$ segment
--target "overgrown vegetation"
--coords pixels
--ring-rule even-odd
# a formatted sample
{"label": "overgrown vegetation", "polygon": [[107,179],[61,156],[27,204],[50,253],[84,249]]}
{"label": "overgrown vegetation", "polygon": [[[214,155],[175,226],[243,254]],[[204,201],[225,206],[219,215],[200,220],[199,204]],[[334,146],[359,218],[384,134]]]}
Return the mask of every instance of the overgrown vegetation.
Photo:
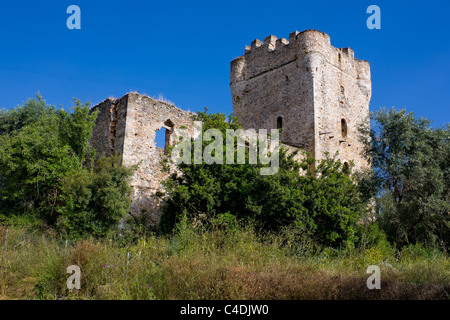
{"label": "overgrown vegetation", "polygon": [[[294,227],[302,239],[308,239],[325,246],[338,247],[344,245],[352,246],[356,239],[357,219],[362,216],[367,205],[362,199],[357,186],[352,181],[347,168],[338,160],[330,156],[313,167],[314,159],[306,156],[300,163],[294,160],[295,153],[288,154],[283,148],[279,154],[279,169],[275,175],[260,175],[260,169],[263,165],[259,158],[257,164],[249,164],[249,152],[247,147],[245,164],[206,164],[204,157],[201,164],[180,164],[181,175],[174,174],[166,181],[167,199],[161,220],[162,231],[170,232],[183,215],[201,222],[205,217],[218,219],[226,223],[232,223],[235,219],[239,222],[253,222],[260,231],[278,231],[284,227]],[[220,130],[225,142],[227,129],[235,130],[240,128],[233,117],[227,122],[224,114],[209,114],[200,111],[196,119],[203,122],[203,133],[212,128]],[[204,151],[214,140],[206,142],[204,138],[202,147]],[[220,151],[225,159],[226,146],[222,145]],[[191,150],[195,149],[193,140]]]}
{"label": "overgrown vegetation", "polygon": [[420,243],[427,245],[436,245],[447,251],[450,243],[450,124],[442,128],[432,128],[431,121],[423,118],[415,118],[414,114],[393,108],[389,110],[383,109],[377,112],[372,113],[372,125],[369,131],[367,125],[361,127],[362,137],[365,137],[366,154],[372,161],[374,171],[366,174],[360,185],[369,186],[366,191],[376,196],[377,212],[377,222],[386,233],[390,242],[395,243],[399,251],[404,245]]}
{"label": "overgrown vegetation", "polygon": [[94,163],[95,152],[91,147],[89,141],[91,137],[96,114],[89,112],[89,106],[75,99],[75,107],[71,113],[47,104],[39,94],[35,99],[29,99],[25,104],[9,111],[1,110],[0,118],[0,222],[14,225],[28,223],[54,228],[72,238],[90,235],[98,237],[104,236],[112,229],[116,227],[119,221],[128,212],[130,203],[130,189],[127,180],[133,173],[133,168],[125,168],[119,165],[115,157],[101,158]]}
{"label": "overgrown vegetation", "polygon": [[[280,168],[275,175],[261,176],[262,163],[250,164],[247,149],[245,165],[207,164],[178,165],[182,175],[172,175],[165,183],[166,191],[158,194],[165,199],[158,233],[150,232],[144,217],[135,217],[134,223],[119,229],[118,225],[129,212],[131,190],[128,181],[135,169],[121,166],[118,157],[97,157],[89,142],[97,114],[89,112],[89,105],[76,100],[73,112],[55,109],[38,96],[15,109],[0,111],[0,238],[2,246],[7,226],[10,231],[3,264],[0,268],[0,298],[23,299],[412,299],[449,299],[450,289],[448,249],[450,237],[450,126],[434,129],[426,119],[418,119],[402,110],[381,110],[371,114],[371,129],[365,124],[360,127],[367,157],[374,167],[369,172],[354,172],[352,167],[345,167],[333,154],[317,162],[306,154],[298,163],[286,149],[279,150]],[[223,114],[210,114],[198,112],[196,119],[203,121],[203,132],[211,128],[219,129],[225,141],[225,130],[241,128],[233,116],[228,122]],[[82,290],[67,291],[65,268],[73,263],[82,268]],[[368,290],[366,268],[374,263],[382,269],[382,290]],[[129,276],[125,277],[127,252],[131,253]],[[71,240],[66,256],[63,242]],[[213,141],[203,141],[203,150]]]}
{"label": "overgrown vegetation", "polygon": [[[99,241],[92,239],[70,242],[65,258],[64,241],[55,239],[54,235],[39,235],[26,233],[22,230],[10,229],[9,237],[4,266],[0,270],[0,299],[188,299],[379,299],[449,299],[450,287],[450,262],[447,255],[438,250],[417,245],[404,246],[401,257],[397,257],[393,248],[377,246],[344,250],[340,249],[312,248],[309,243],[298,242],[294,231],[286,229],[276,234],[258,233],[250,226],[227,229],[210,222],[208,230],[199,230],[187,219],[182,219],[171,237],[152,236],[142,237],[135,243],[120,242],[115,239]],[[81,269],[81,289],[69,291],[66,286],[67,275],[65,269],[70,265],[78,265]],[[369,290],[366,285],[367,277],[366,268],[372,264],[378,265],[381,270],[381,290]],[[127,252],[131,252],[127,277]],[[5,231],[3,227],[0,231],[0,239],[4,239]]]}

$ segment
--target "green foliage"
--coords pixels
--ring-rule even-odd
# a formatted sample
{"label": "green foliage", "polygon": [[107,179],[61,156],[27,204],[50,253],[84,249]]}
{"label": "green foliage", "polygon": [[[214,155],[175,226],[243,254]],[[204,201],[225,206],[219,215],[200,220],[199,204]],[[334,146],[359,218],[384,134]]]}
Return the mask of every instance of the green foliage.
{"label": "green foliage", "polygon": [[66,173],[79,167],[80,163],[78,159],[70,154],[70,147],[62,144],[58,137],[58,131],[59,125],[57,117],[46,115],[34,122],[25,126],[18,131],[0,136],[0,143],[3,147],[0,151],[0,174],[3,182],[0,191],[1,200],[4,204],[3,211],[10,208],[10,212],[34,210],[45,220],[51,224],[55,221],[55,208],[60,194],[59,183]]}
{"label": "green foliage", "polygon": [[[5,262],[0,273],[0,299],[95,300],[177,300],[182,299],[247,300],[356,299],[362,300],[373,299],[382,300],[403,299],[423,300],[428,299],[448,299],[450,260],[447,254],[437,250],[425,249],[419,245],[405,247],[400,260],[394,254],[385,254],[378,246],[352,251],[326,248],[317,252],[310,252],[307,246],[302,246],[289,231],[273,234],[269,237],[263,237],[247,224],[239,227],[231,236],[227,230],[198,230],[189,219],[183,219],[172,237],[143,237],[137,241],[118,244],[114,239],[70,241],[66,252],[65,241],[58,241],[45,234],[30,233],[10,226],[5,256]],[[367,268],[369,264],[376,264],[381,268],[383,290],[367,290]],[[70,265],[80,266],[82,274],[80,290],[68,290],[66,286],[67,275],[64,270]],[[6,230],[0,226],[0,241],[4,239]],[[127,252],[131,254],[127,265]]]}
{"label": "green foliage", "polygon": [[72,171],[65,176],[61,183],[61,188],[62,194],[60,198],[64,205],[59,208],[59,215],[57,223],[59,229],[65,232],[72,238],[81,238],[90,235],[97,237],[105,237],[111,229],[117,226],[120,221],[129,211],[131,200],[131,189],[128,183],[128,179],[135,172],[133,167],[128,168],[120,165],[120,159],[117,157],[107,157],[101,156],[95,166],[93,171],[81,170]]}
{"label": "green foliage", "polygon": [[130,204],[130,188],[127,181],[133,172],[133,168],[125,168],[119,165],[116,158],[101,158],[93,165],[95,153],[89,144],[97,113],[90,113],[88,104],[83,104],[74,98],[75,106],[71,113],[48,106],[39,94],[36,99],[30,99],[24,106],[0,113],[0,197],[0,221],[22,225],[27,221],[34,224],[39,220],[48,226],[55,227],[72,237],[80,237],[89,235],[100,236],[106,235],[107,231],[117,225],[119,220],[128,212]]}
{"label": "green foliage", "polygon": [[[231,224],[230,215],[234,216],[237,221],[253,222],[260,230],[275,231],[291,225],[320,244],[331,246],[339,246],[347,242],[352,243],[355,239],[355,228],[358,218],[362,213],[364,206],[359,197],[358,189],[341,162],[332,157],[328,157],[317,164],[313,170],[314,159],[306,156],[300,163],[294,160],[296,153],[289,154],[282,148],[279,154],[279,169],[277,174],[265,176],[260,174],[261,163],[249,164],[248,151],[246,147],[246,163],[241,165],[227,164],[179,164],[182,176],[173,175],[165,182],[167,193],[167,200],[163,208],[160,227],[163,232],[170,232],[183,215],[192,219],[203,220],[199,217],[206,216],[208,221],[216,221],[220,219],[228,224]],[[240,127],[233,116],[227,122],[225,115],[200,112],[196,119],[203,121],[203,132],[213,127],[222,131],[224,142],[226,129],[239,129]],[[211,142],[203,142],[203,149]]]}
{"label": "green foliage", "polygon": [[82,166],[88,158],[91,159],[95,156],[95,152],[90,145],[89,140],[91,138],[95,122],[97,116],[97,112],[90,113],[89,108],[89,104],[87,103],[83,105],[78,99],[74,99],[75,105],[74,110],[71,114],[61,109],[58,113],[60,127],[59,128],[59,138],[62,143],[69,146],[70,148],[79,159]]}
{"label": "green foliage", "polygon": [[41,95],[38,93],[35,98],[28,99],[24,105],[11,110],[0,109],[0,135],[9,134],[20,129],[29,124],[33,123],[37,121],[43,117],[53,115],[56,113],[56,108],[47,104]]}
{"label": "green foliage", "polygon": [[304,204],[312,218],[314,223],[308,228],[314,232],[314,238],[321,244],[334,246],[344,244],[351,247],[356,239],[355,234],[358,220],[364,213],[366,205],[361,199],[357,185],[356,185],[348,174],[348,169],[338,160],[328,156],[321,160],[316,167],[314,174],[307,173],[304,177],[299,177],[303,182],[304,193],[307,197]]}
{"label": "green foliage", "polygon": [[[387,239],[385,232],[380,228],[378,223],[374,222],[369,224],[361,224],[357,231],[359,239],[358,247],[362,250],[365,254],[370,256],[369,263],[370,264],[382,262],[380,260],[385,260],[386,257],[393,256],[395,255],[395,249],[390,243]],[[377,259],[373,257],[377,256]],[[373,261],[378,259],[379,261]]]}
{"label": "green foliage", "polygon": [[430,126],[431,121],[423,118],[416,118],[412,112],[407,114],[405,110],[399,110],[393,109],[389,110],[383,109],[370,115],[373,122],[371,131],[367,125],[360,128],[361,133],[370,139],[365,139],[366,154],[373,164],[373,174],[367,176],[363,185],[372,187],[373,192],[377,195],[377,211],[379,215],[378,219],[389,240],[396,243],[398,248],[410,243],[415,243],[419,242],[448,248],[450,239],[450,127],[436,129]]}

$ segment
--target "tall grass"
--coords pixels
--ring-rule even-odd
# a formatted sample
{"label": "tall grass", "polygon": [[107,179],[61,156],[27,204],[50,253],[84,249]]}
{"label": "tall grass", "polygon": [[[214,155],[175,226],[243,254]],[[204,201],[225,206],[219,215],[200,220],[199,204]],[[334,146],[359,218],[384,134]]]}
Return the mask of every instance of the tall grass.
{"label": "tall grass", "polygon": [[[14,228],[10,229],[4,265],[0,267],[0,299],[259,299],[449,299],[450,289],[450,262],[447,254],[420,246],[411,246],[404,249],[400,257],[383,247],[347,250],[318,249],[309,243],[297,240],[289,231],[276,235],[258,235],[251,226],[245,228],[224,230],[217,228],[200,231],[183,219],[174,235],[169,237],[143,236],[131,243],[110,239],[99,241],[91,239],[70,243],[66,256],[64,256],[64,239],[59,239],[51,234],[37,234]],[[68,290],[66,286],[66,268],[70,265],[78,265],[81,269],[81,290]],[[369,290],[366,285],[367,277],[366,268],[373,263],[380,267],[382,284],[381,290]],[[0,226],[0,244],[2,248],[6,229]],[[131,252],[127,279],[127,252]]]}

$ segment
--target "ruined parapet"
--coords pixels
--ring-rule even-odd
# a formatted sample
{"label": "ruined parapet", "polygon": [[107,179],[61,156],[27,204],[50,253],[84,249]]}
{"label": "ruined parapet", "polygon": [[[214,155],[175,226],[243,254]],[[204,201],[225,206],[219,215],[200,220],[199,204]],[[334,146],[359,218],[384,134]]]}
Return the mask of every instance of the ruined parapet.
{"label": "ruined parapet", "polygon": [[170,103],[154,99],[150,97],[136,93],[130,93],[119,99],[109,98],[97,105],[90,110],[99,112],[93,134],[92,144],[99,154],[111,154],[115,153],[119,155],[124,166],[138,165],[138,169],[133,176],[130,182],[133,190],[131,210],[131,215],[147,214],[154,225],[159,220],[159,208],[161,204],[161,199],[156,193],[165,191],[161,183],[177,168],[168,161],[168,169],[163,167],[162,162],[167,156],[165,150],[156,146],[155,138],[158,130],[166,130],[166,148],[172,145],[180,138],[176,135],[180,127],[186,128],[187,132],[193,134],[193,126],[192,117],[194,113],[182,110]]}
{"label": "ruined parapet", "polygon": [[[332,46],[328,34],[315,30],[307,30],[302,32],[295,31],[289,35],[289,40],[283,38],[279,39],[272,35],[265,38],[263,42],[257,39],[252,42],[250,46],[245,46],[245,54],[231,61],[230,86],[234,112],[246,129],[267,129],[282,128],[281,141],[292,146],[296,146],[309,152],[316,158],[323,158],[326,152],[334,153],[339,150],[342,160],[346,162],[353,160],[358,168],[366,165],[360,155],[362,147],[357,140],[356,126],[367,116],[371,93],[370,68],[368,61],[355,59],[354,51],[349,48],[336,48]],[[342,118],[345,122],[346,136],[342,134]]]}

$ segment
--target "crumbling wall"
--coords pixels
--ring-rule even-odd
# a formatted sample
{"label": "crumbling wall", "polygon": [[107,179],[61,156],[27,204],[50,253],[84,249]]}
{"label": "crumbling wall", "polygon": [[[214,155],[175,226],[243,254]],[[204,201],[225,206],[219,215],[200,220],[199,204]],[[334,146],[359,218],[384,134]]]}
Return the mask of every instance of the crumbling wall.
{"label": "crumbling wall", "polygon": [[91,112],[98,112],[93,131],[93,135],[91,141],[91,145],[96,149],[98,157],[102,154],[107,155],[116,154],[122,157],[123,151],[123,143],[125,135],[125,123],[127,111],[127,95],[119,99],[108,98],[91,109]]}
{"label": "crumbling wall", "polygon": [[[368,164],[361,155],[362,146],[358,140],[357,125],[368,116],[371,93],[370,68],[368,62],[355,59],[353,50],[346,48],[336,48],[332,46],[328,35],[316,30],[307,30],[301,33],[297,32],[289,34],[289,41],[271,36],[265,38],[263,43],[257,39],[245,48],[245,55],[232,60],[230,85],[234,112],[245,129],[275,129],[282,123],[281,139],[282,145],[292,152],[298,148],[308,152],[317,159],[323,158],[326,152],[333,154],[337,151],[342,162],[354,161],[357,169],[366,168]],[[154,225],[158,222],[161,199],[156,193],[165,191],[161,183],[177,168],[169,163],[169,171],[165,170],[161,162],[166,156],[163,149],[156,147],[155,138],[157,130],[167,129],[166,144],[172,144],[178,140],[176,129],[183,127],[193,136],[194,131],[192,118],[194,114],[180,109],[169,103],[135,93],[130,93],[119,99],[109,98],[93,108],[99,112],[93,134],[92,143],[99,154],[118,154],[125,166],[136,165],[140,166],[131,180],[133,191],[131,215],[146,214]],[[346,134],[342,134],[342,122],[344,118],[346,126]],[[300,160],[305,155],[300,152],[296,158]]]}
{"label": "crumbling wall", "polygon": [[168,170],[164,169],[161,161],[167,157],[164,153],[164,149],[157,147],[155,140],[157,130],[163,130],[167,128],[170,132],[167,136],[167,143],[172,145],[179,139],[176,128],[184,127],[191,135],[194,131],[192,117],[194,113],[184,111],[169,103],[161,101],[136,93],[130,93],[119,99],[109,98],[91,109],[99,112],[93,134],[92,144],[99,154],[108,154],[117,153],[121,158],[122,164],[126,166],[139,165],[137,170],[130,181],[133,191],[131,209],[131,215],[135,217],[145,213],[150,220],[149,223],[156,224],[159,218],[159,210],[162,200],[156,193],[165,191],[161,183],[176,169],[175,165],[168,162]]}
{"label": "crumbling wall", "polygon": [[170,137],[166,136],[168,144],[172,145],[179,139],[176,135],[179,128],[183,127],[193,135],[193,123],[192,119],[193,113],[182,110],[169,103],[153,99],[147,96],[136,93],[128,93],[127,98],[126,128],[123,149],[123,164],[129,166],[138,164],[139,167],[131,181],[131,185],[133,188],[133,199],[131,209],[132,214],[146,214],[151,220],[151,224],[157,224],[159,217],[159,207],[161,203],[161,198],[155,193],[165,191],[161,183],[168,177],[170,173],[176,170],[175,165],[169,163],[169,171],[163,169],[161,162],[166,156],[163,149],[157,147],[155,140],[157,130],[162,130],[166,129],[170,131]]}

